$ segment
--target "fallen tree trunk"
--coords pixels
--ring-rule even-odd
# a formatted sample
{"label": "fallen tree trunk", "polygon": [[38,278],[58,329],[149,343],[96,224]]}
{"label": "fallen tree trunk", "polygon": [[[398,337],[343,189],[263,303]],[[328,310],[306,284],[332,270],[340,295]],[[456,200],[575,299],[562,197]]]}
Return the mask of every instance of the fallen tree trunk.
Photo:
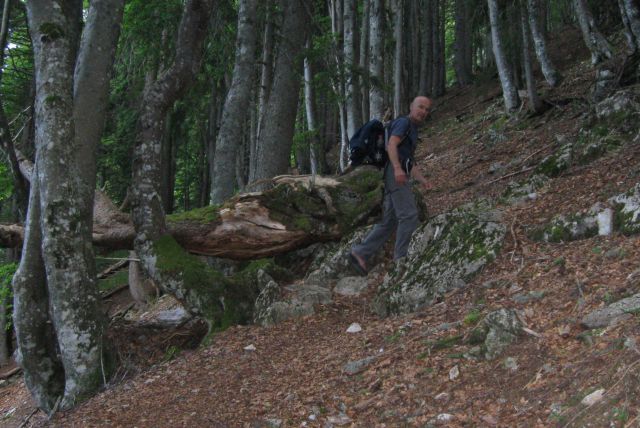
{"label": "fallen tree trunk", "polygon": [[[240,195],[231,199],[220,207],[210,206],[167,217],[169,232],[184,249],[191,253],[235,259],[257,259],[282,254],[315,242],[336,240],[380,211],[382,198],[382,181],[379,170],[363,167],[339,178],[300,176],[284,176],[273,178],[273,188],[264,192]],[[106,195],[97,191],[94,206],[93,242],[97,246],[112,249],[132,249],[135,233],[129,215],[121,212]],[[0,225],[0,247],[16,247],[22,244],[23,232],[21,225]]]}

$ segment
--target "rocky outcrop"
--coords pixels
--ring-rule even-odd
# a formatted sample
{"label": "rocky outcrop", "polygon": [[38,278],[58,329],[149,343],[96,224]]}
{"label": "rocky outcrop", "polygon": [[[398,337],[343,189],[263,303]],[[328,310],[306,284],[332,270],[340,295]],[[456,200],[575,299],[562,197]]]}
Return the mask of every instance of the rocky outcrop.
{"label": "rocky outcrop", "polygon": [[474,205],[469,205],[438,216],[415,232],[407,256],[396,264],[386,276],[373,303],[373,309],[380,315],[411,312],[432,304],[436,299],[452,289],[465,286],[469,280],[487,264],[495,258],[502,244],[506,229],[500,221],[500,213],[492,208],[488,203],[482,201]]}

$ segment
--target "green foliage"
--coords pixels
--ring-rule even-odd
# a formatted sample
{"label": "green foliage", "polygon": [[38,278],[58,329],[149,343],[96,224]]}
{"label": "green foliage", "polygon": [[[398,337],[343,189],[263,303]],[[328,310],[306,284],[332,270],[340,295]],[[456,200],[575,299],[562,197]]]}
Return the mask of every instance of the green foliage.
{"label": "green foliage", "polygon": [[12,311],[11,309],[13,296],[11,282],[18,267],[17,263],[1,264],[0,267],[0,304],[5,304],[7,316],[6,329],[8,331],[12,329],[11,315]]}
{"label": "green foliage", "polygon": [[469,325],[473,325],[477,323],[479,321],[481,314],[479,310],[474,308],[465,316],[463,320],[464,324]]}

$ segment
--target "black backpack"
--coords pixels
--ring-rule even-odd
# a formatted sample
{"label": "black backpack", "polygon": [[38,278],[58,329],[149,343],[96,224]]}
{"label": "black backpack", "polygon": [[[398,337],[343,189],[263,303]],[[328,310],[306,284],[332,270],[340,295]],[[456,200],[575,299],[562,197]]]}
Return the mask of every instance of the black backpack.
{"label": "black backpack", "polygon": [[349,153],[350,165],[354,167],[361,165],[374,165],[380,168],[384,167],[388,159],[388,156],[385,147],[387,127],[378,119],[372,119],[355,132],[349,141]]}
{"label": "black backpack", "polygon": [[[383,169],[388,160],[388,155],[386,149],[386,142],[388,138],[388,127],[393,121],[388,122],[385,126],[379,119],[372,119],[355,132],[349,141],[349,154],[350,166],[355,167],[361,165],[373,165]],[[409,134],[410,128],[407,133],[403,138],[403,143]]]}

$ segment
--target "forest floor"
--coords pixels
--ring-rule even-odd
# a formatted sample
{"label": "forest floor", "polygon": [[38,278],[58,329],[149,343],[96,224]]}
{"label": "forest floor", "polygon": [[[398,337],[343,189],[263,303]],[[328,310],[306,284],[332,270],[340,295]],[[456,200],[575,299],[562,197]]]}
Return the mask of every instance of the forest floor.
{"label": "forest floor", "polygon": [[[369,274],[369,292],[356,298],[338,297],[331,304],[319,307],[315,315],[270,327],[236,326],[214,336],[212,345],[188,350],[189,333],[113,328],[114,341],[131,366],[104,391],[69,412],[60,412],[50,419],[36,409],[19,375],[0,385],[0,424],[4,426],[240,427],[417,426],[567,426],[640,426],[640,354],[632,344],[640,338],[640,323],[636,316],[610,328],[586,331],[578,323],[585,314],[625,295],[640,292],[640,284],[628,279],[640,262],[640,237],[617,235],[549,245],[528,239],[527,227],[547,222],[556,214],[576,212],[633,187],[640,177],[640,147],[630,143],[583,167],[573,167],[541,189],[536,199],[517,206],[501,206],[508,233],[501,255],[466,287],[447,294],[440,302],[416,314],[379,319],[371,313],[368,302],[384,275],[385,265]],[[488,172],[491,164],[519,158],[533,165],[551,152],[558,135],[575,137],[588,120],[589,96],[594,73],[577,32],[566,32],[553,54],[566,78],[558,89],[539,84],[543,97],[555,106],[538,117],[506,121],[500,113],[502,95],[496,81],[450,92],[438,102],[424,133],[419,162],[436,188],[425,195],[432,216],[480,197],[497,197],[511,179],[525,178],[525,173],[502,179]],[[470,332],[479,315],[504,307],[518,309],[531,333],[521,337],[499,359],[478,361],[463,357],[468,348],[461,339]],[[373,356],[377,357],[358,373],[347,375],[344,364]],[[580,403],[584,397],[599,389],[604,389],[604,399],[591,407]],[[516,294],[540,292],[530,301],[514,300]],[[360,334],[345,333],[354,321],[363,326]],[[522,164],[502,174],[521,172]],[[493,132],[504,138],[489,138]]]}

